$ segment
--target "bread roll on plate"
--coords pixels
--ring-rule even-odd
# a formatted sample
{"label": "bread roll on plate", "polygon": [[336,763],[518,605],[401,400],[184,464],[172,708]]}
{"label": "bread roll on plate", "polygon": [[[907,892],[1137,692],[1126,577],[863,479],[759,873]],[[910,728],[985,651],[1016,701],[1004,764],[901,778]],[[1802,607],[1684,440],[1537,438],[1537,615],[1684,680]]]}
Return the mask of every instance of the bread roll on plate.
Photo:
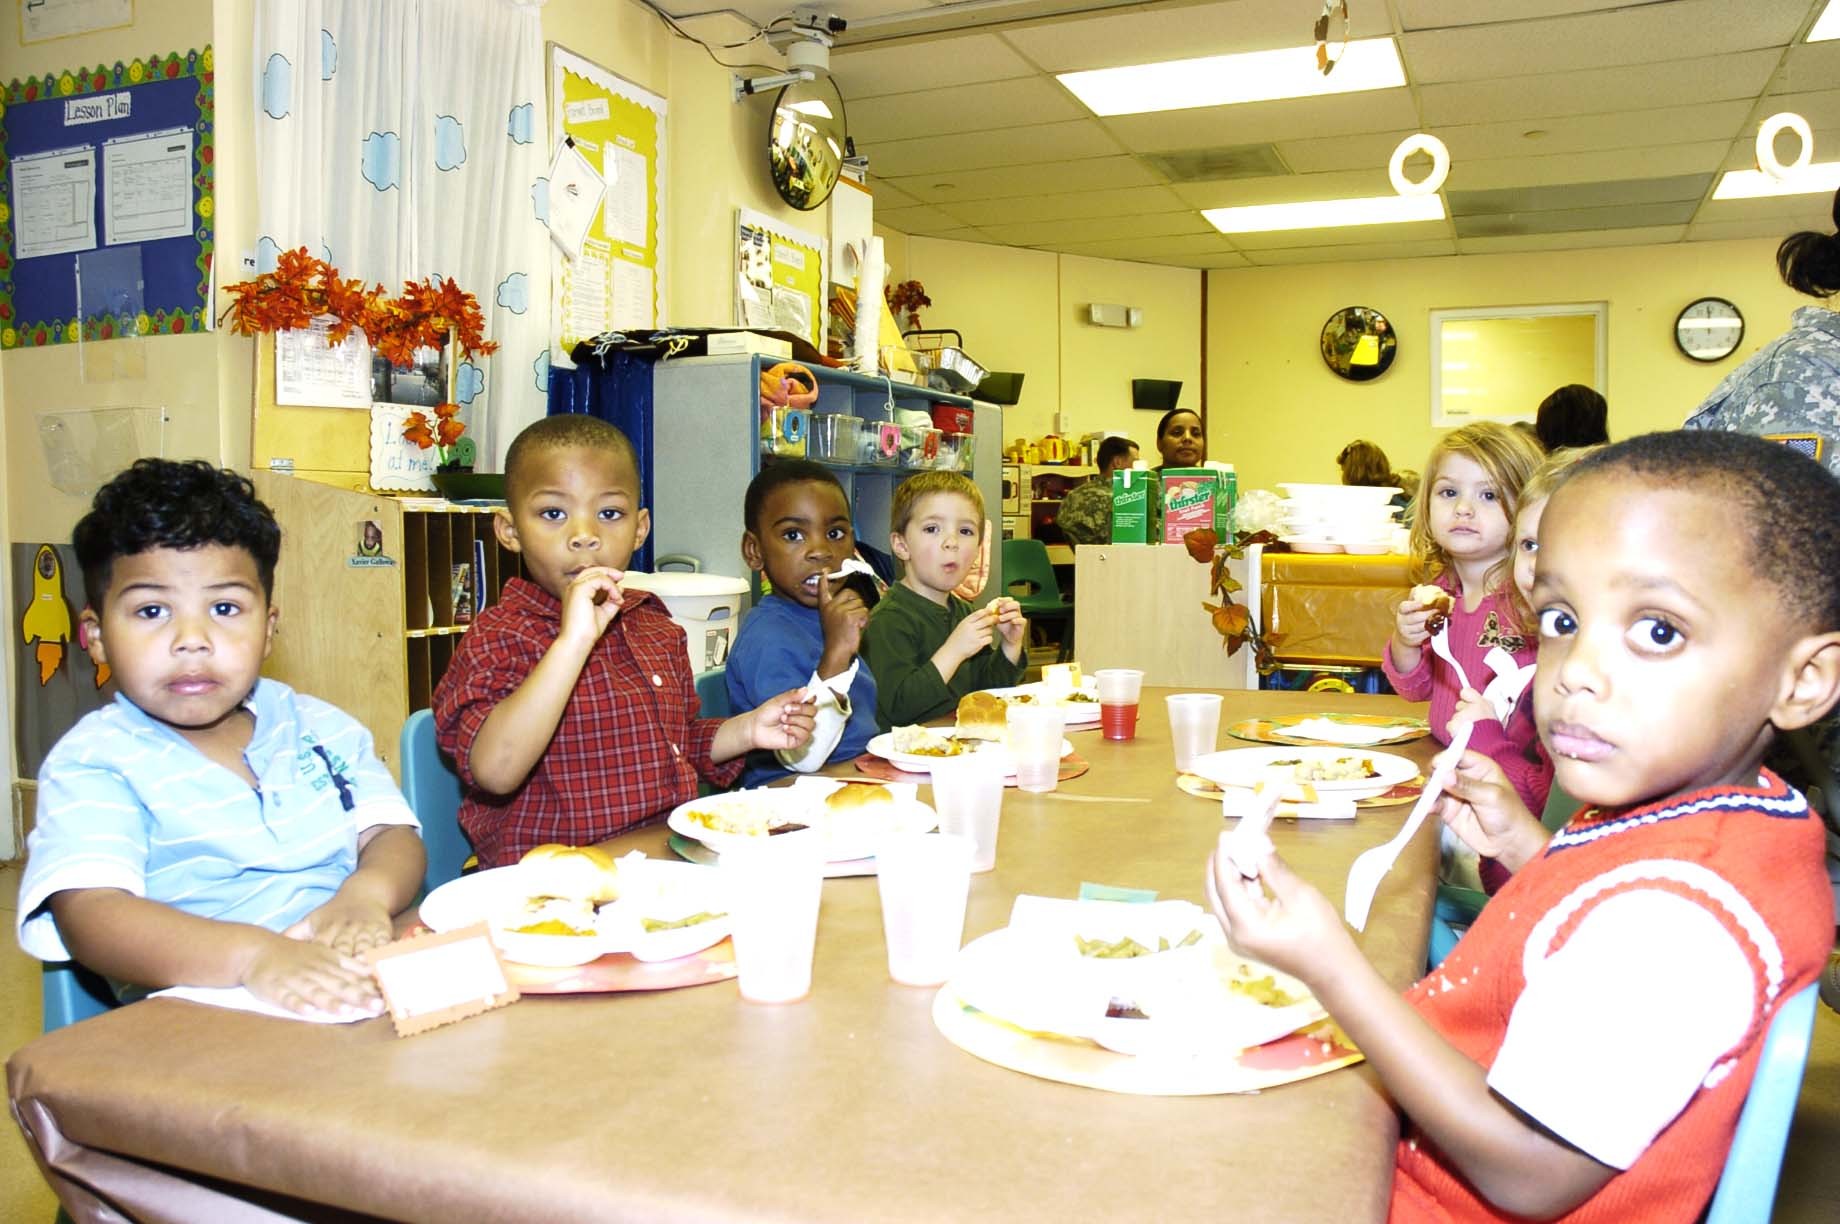
{"label": "bread roll on plate", "polygon": [[961,739],[977,739],[1001,742],[1006,738],[1008,705],[1005,700],[988,692],[977,691],[968,694],[959,701],[956,714],[957,722],[955,736]]}
{"label": "bread roll on plate", "polygon": [[831,813],[854,813],[892,806],[895,801],[893,794],[884,786],[879,784],[845,783],[825,797],[825,806]]}
{"label": "bread roll on plate", "polygon": [[573,847],[557,844],[547,844],[533,848],[520,859],[520,874],[531,895],[565,898],[597,905],[617,899],[620,894],[617,861],[611,853],[598,846]]}

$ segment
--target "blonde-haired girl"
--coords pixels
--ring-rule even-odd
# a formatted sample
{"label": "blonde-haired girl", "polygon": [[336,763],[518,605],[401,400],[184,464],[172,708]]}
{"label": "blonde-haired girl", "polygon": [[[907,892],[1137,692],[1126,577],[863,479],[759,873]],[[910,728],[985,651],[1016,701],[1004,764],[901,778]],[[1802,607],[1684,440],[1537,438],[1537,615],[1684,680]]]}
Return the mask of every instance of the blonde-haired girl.
{"label": "blonde-haired girl", "polygon": [[[1411,534],[1414,580],[1439,586],[1453,598],[1444,632],[1452,654],[1475,684],[1486,686],[1496,673],[1486,659],[1493,649],[1502,649],[1519,669],[1532,666],[1537,642],[1525,631],[1512,588],[1512,539],[1523,486],[1544,457],[1537,444],[1525,433],[1505,424],[1482,422],[1456,429],[1439,440],[1428,457],[1420,495],[1415,502]],[[1453,669],[1433,659],[1428,624],[1435,607],[1409,597],[1397,606],[1395,627],[1383,652],[1383,669],[1396,691],[1409,700],[1429,700],[1432,734],[1447,745],[1463,691]],[[1492,717],[1476,719],[1469,747],[1496,760],[1531,813],[1542,811],[1551,782],[1552,766],[1535,748],[1532,722],[1512,718],[1507,725]]]}

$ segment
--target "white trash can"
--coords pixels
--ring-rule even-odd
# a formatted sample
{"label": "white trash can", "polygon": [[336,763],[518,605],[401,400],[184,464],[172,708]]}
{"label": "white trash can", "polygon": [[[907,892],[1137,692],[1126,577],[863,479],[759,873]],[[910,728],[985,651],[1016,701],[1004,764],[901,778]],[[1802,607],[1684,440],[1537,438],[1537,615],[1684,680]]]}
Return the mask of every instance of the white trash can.
{"label": "white trash can", "polygon": [[685,631],[691,670],[697,673],[724,666],[739,625],[741,607],[749,586],[745,579],[693,572],[657,572],[627,571],[623,585],[650,592],[662,601],[674,622]]}

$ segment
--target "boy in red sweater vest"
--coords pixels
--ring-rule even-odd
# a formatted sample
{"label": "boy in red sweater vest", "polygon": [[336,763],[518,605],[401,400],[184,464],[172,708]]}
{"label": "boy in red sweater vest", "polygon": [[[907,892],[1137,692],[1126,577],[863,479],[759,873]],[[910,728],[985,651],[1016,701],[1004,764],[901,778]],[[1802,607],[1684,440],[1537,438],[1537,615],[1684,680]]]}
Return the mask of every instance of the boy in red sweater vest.
{"label": "boy in red sweater vest", "polygon": [[1546,508],[1533,600],[1541,628],[1533,711],[1561,787],[1586,807],[1551,839],[1469,753],[1444,818],[1473,845],[1516,870],[1449,957],[1402,998],[1370,968],[1332,904],[1271,855],[1248,881],[1219,853],[1208,866],[1210,896],[1236,947],[1302,978],[1365,1054],[1410,1120],[1398,1149],[1392,1219],[1695,1220],[1712,1192],[1777,1005],[1817,977],[1833,932],[1821,824],[1798,793],[1759,765],[1774,734],[1810,724],[1840,697],[1840,480],[1785,446],[1735,434],[1674,432],[1636,437],[1583,460]]}

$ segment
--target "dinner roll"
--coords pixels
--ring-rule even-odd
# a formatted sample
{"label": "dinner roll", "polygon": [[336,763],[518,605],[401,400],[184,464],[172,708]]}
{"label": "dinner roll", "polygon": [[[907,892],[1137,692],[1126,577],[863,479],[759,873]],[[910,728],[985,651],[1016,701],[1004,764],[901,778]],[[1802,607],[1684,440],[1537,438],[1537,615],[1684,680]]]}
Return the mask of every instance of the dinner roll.
{"label": "dinner roll", "polygon": [[958,703],[956,733],[959,738],[1004,741],[1007,729],[1007,703],[1001,698],[987,692],[968,693]]}
{"label": "dinner roll", "polygon": [[846,783],[828,795],[825,800],[826,807],[833,812],[854,812],[894,803],[894,796],[884,785],[875,784]]}
{"label": "dinner roll", "polygon": [[548,844],[532,848],[520,861],[521,871],[531,894],[583,900],[595,905],[618,899],[619,891],[617,860],[609,851],[597,846],[573,847],[557,844]]}

